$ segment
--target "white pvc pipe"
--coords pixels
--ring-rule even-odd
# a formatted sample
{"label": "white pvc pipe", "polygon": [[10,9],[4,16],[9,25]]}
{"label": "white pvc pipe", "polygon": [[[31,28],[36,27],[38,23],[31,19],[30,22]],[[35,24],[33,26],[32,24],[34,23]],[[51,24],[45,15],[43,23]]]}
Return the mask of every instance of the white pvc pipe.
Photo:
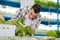
{"label": "white pvc pipe", "polygon": [[34,4],[34,0],[20,0],[21,4],[20,3],[21,7],[29,6],[29,7],[33,5]]}

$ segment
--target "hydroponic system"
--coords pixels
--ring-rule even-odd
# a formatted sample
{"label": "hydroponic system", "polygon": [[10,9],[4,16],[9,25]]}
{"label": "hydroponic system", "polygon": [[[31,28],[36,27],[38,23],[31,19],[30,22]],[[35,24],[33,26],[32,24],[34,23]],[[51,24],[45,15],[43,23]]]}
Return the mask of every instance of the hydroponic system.
{"label": "hydroponic system", "polygon": [[[4,35],[6,36],[5,34],[1,34],[4,33],[4,32],[7,33],[7,36],[20,36],[21,37],[21,36],[24,36],[24,39],[27,34],[31,36],[34,36],[34,37],[39,36],[40,37],[40,36],[44,36],[44,37],[47,36],[47,37],[55,37],[51,39],[54,39],[54,38],[60,38],[60,14],[59,13],[60,13],[60,3],[59,2],[60,2],[60,0],[0,0],[0,14],[2,14],[4,17],[5,18],[5,21],[2,20],[0,20],[0,23],[2,27],[1,27],[0,33],[1,35],[0,36],[4,36]],[[38,25],[38,28],[34,34],[34,31],[33,32],[30,26],[28,26],[24,28],[21,24],[18,23],[21,22],[23,24],[24,23],[24,19],[23,18],[17,19],[16,20],[11,20],[15,13],[17,13],[17,11],[19,8],[22,8],[28,6],[31,7],[34,3],[37,3],[37,4],[41,5],[41,11],[40,14],[42,19],[41,19],[41,22],[40,25]],[[6,30],[2,30],[2,29],[5,29],[6,28]],[[5,38],[9,39],[10,37],[8,38],[8,37]],[[7,29],[10,29],[10,30],[7,30]],[[13,39],[17,37],[12,38]],[[2,25],[4,25],[3,27]],[[9,33],[10,31],[11,33]],[[16,34],[14,35],[14,33]],[[39,38],[36,38],[39,39]],[[17,30],[15,31],[15,30]],[[10,35],[10,34],[12,34]],[[1,31],[2,30],[2,31]],[[8,33],[7,32],[8,32]],[[23,38],[22,38],[23,39]],[[27,39],[28,40],[28,39]],[[34,40],[34,39],[33,39]]]}

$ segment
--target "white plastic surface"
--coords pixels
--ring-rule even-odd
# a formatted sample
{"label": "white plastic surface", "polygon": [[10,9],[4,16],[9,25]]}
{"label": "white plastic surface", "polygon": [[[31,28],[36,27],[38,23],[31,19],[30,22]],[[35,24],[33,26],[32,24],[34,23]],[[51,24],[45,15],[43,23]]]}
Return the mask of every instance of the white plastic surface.
{"label": "white plastic surface", "polygon": [[0,36],[15,36],[15,34],[16,26],[14,25],[12,25],[0,24]]}

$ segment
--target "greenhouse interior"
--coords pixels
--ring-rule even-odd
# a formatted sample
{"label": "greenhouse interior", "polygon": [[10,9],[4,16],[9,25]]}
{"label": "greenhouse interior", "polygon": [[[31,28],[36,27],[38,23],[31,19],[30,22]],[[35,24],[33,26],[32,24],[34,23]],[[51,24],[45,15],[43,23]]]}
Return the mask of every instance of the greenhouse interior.
{"label": "greenhouse interior", "polygon": [[[0,18],[0,40],[60,40],[60,0],[0,0],[0,15],[1,13]],[[36,3],[35,8],[37,11],[38,13],[39,9],[38,11],[36,7],[38,6],[36,6],[37,4],[40,5],[40,11],[39,15],[41,15],[40,20],[38,25],[38,22],[36,27],[38,28],[36,29],[31,27],[31,25],[29,25],[31,23],[32,25],[35,24],[34,27],[36,24],[34,23],[39,20],[35,20],[33,24],[33,21],[31,19],[26,19],[29,17],[25,17],[27,18],[23,17],[25,18],[19,16],[19,13],[23,14],[25,12],[25,13],[29,12],[29,10],[27,10],[28,6],[29,8],[34,7],[34,3],[35,5]],[[28,21],[26,23],[27,25],[23,25],[26,20]],[[32,13],[30,14],[34,16]],[[16,19],[14,19],[15,16]],[[33,10],[35,11],[34,8]],[[22,12],[20,11],[23,10]],[[26,12],[24,11],[26,10]],[[31,20],[31,22],[29,21]],[[19,10],[20,9],[22,10]]]}

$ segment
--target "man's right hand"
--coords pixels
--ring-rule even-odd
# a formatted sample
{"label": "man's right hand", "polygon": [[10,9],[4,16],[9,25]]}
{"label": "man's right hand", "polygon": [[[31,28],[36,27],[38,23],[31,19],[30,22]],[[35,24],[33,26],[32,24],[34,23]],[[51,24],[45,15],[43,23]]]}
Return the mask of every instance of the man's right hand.
{"label": "man's right hand", "polygon": [[3,14],[2,16],[0,13],[0,19],[3,20],[4,20]]}

